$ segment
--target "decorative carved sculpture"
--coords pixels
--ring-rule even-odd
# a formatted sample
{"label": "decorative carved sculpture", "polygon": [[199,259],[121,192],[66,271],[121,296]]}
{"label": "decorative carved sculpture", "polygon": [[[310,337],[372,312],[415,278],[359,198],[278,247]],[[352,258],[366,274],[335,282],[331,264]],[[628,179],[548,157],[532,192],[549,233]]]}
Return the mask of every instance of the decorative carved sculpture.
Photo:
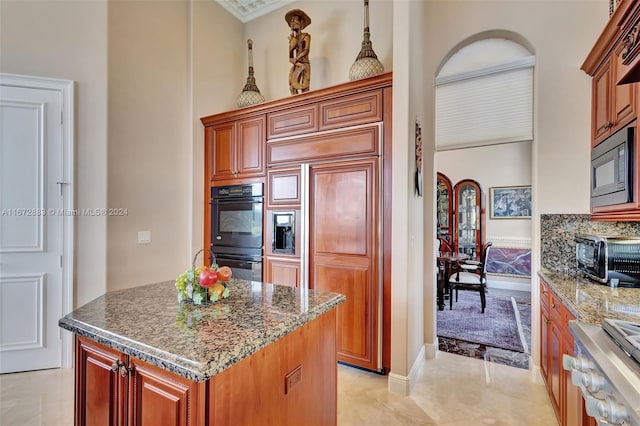
{"label": "decorative carved sculpture", "polygon": [[293,64],[289,74],[289,86],[291,94],[303,93],[309,91],[311,70],[309,58],[311,36],[307,33],[301,31],[310,24],[311,20],[305,12],[299,9],[294,9],[286,13],[285,20],[291,29],[289,37],[289,61]]}

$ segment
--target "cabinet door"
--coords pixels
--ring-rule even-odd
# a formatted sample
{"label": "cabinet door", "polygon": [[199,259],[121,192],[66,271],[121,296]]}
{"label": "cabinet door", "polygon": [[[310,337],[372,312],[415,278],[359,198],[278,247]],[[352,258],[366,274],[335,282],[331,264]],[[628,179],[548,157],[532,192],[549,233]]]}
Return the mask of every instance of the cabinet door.
{"label": "cabinet door", "polygon": [[217,180],[233,178],[236,172],[235,157],[235,123],[226,123],[213,127],[211,131],[212,157],[210,162],[211,168],[212,180]]}
{"label": "cabinet door", "polygon": [[549,351],[550,355],[549,366],[549,384],[548,389],[550,398],[555,411],[560,420],[562,417],[562,398],[561,396],[563,387],[564,387],[562,382],[564,377],[563,373],[562,356],[563,347],[561,330],[559,329],[552,315],[549,331]]}
{"label": "cabinet door", "polygon": [[159,368],[135,359],[131,358],[129,365],[130,370],[129,379],[129,425],[133,426],[144,425],[177,425],[185,426],[198,424],[198,400],[197,395],[198,391],[197,384],[185,378],[177,376]]}
{"label": "cabinet door", "polygon": [[236,144],[236,163],[235,170],[237,177],[263,176],[265,173],[265,160],[264,162],[266,138],[265,129],[265,119],[263,115],[262,117],[241,120],[237,122],[237,126],[238,138]]}
{"label": "cabinet door", "polygon": [[549,363],[551,355],[549,342],[550,318],[549,312],[547,306],[541,306],[540,313],[541,311],[540,334],[540,362],[541,372],[546,384],[547,388],[549,388]]}
{"label": "cabinet door", "polygon": [[126,401],[126,381],[118,372],[118,366],[127,364],[127,358],[124,354],[81,337],[76,337],[76,381],[75,422],[76,426],[92,425],[99,426],[112,426],[125,425]]}
{"label": "cabinet door", "polygon": [[636,84],[617,85],[616,84],[625,68],[622,63],[621,52],[623,45],[621,43],[612,54],[612,65],[614,68],[614,74],[615,78],[612,82],[613,88],[612,115],[612,120],[614,124],[611,130],[612,133],[623,127],[636,116]]}
{"label": "cabinet door", "polygon": [[607,136],[612,125],[610,114],[611,108],[611,98],[612,78],[611,61],[607,60],[593,77],[592,84],[592,94],[593,98],[592,105],[592,146]]}
{"label": "cabinet door", "polygon": [[300,287],[300,261],[296,259],[286,259],[274,257],[267,257],[265,260],[265,272],[266,282],[294,287]]}
{"label": "cabinet door", "polygon": [[268,175],[268,187],[267,208],[271,207],[292,206],[299,206],[301,201],[300,182],[301,171],[300,167],[275,170],[269,170]]}
{"label": "cabinet door", "polygon": [[318,290],[337,292],[346,295],[346,302],[337,307],[337,348],[339,360],[373,370],[378,368],[378,303],[380,282],[378,262],[381,243],[378,230],[380,204],[378,158],[358,161],[312,165],[309,172],[309,223],[310,229],[309,252],[309,286]]}

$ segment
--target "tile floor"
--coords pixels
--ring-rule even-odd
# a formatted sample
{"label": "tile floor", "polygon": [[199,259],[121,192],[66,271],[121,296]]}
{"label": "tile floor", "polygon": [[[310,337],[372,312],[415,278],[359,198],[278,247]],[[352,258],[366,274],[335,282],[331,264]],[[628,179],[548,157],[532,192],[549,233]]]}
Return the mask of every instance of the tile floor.
{"label": "tile floor", "polygon": [[[544,386],[531,382],[530,371],[438,351],[437,358],[426,361],[419,374],[411,396],[405,397],[387,392],[387,377],[340,365],[338,367],[338,425],[385,425],[435,425],[458,426],[485,425],[510,426],[557,426],[556,421]],[[73,370],[58,369],[0,375],[0,426],[73,426]]]}

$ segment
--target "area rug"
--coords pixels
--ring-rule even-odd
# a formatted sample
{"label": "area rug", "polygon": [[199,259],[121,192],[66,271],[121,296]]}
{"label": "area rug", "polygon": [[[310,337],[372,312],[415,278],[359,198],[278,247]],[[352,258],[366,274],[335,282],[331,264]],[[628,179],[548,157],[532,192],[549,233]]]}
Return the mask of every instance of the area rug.
{"label": "area rug", "polygon": [[454,294],[453,310],[449,310],[449,304],[445,303],[445,310],[437,312],[437,336],[484,345],[490,347],[525,353],[529,352],[528,342],[526,340],[519,308],[514,297],[502,296],[493,296],[487,293],[485,314],[481,313],[479,293],[472,291],[459,291],[459,297],[456,303]]}

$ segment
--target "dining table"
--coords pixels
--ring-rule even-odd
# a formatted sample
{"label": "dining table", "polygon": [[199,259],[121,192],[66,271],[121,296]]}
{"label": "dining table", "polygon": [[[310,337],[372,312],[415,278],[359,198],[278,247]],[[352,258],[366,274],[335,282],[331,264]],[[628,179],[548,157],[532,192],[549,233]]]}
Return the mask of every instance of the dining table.
{"label": "dining table", "polygon": [[459,252],[443,252],[439,251],[437,255],[437,262],[439,270],[437,285],[437,300],[438,310],[444,310],[444,290],[448,283],[453,265],[461,261],[470,259],[472,257],[468,254]]}

